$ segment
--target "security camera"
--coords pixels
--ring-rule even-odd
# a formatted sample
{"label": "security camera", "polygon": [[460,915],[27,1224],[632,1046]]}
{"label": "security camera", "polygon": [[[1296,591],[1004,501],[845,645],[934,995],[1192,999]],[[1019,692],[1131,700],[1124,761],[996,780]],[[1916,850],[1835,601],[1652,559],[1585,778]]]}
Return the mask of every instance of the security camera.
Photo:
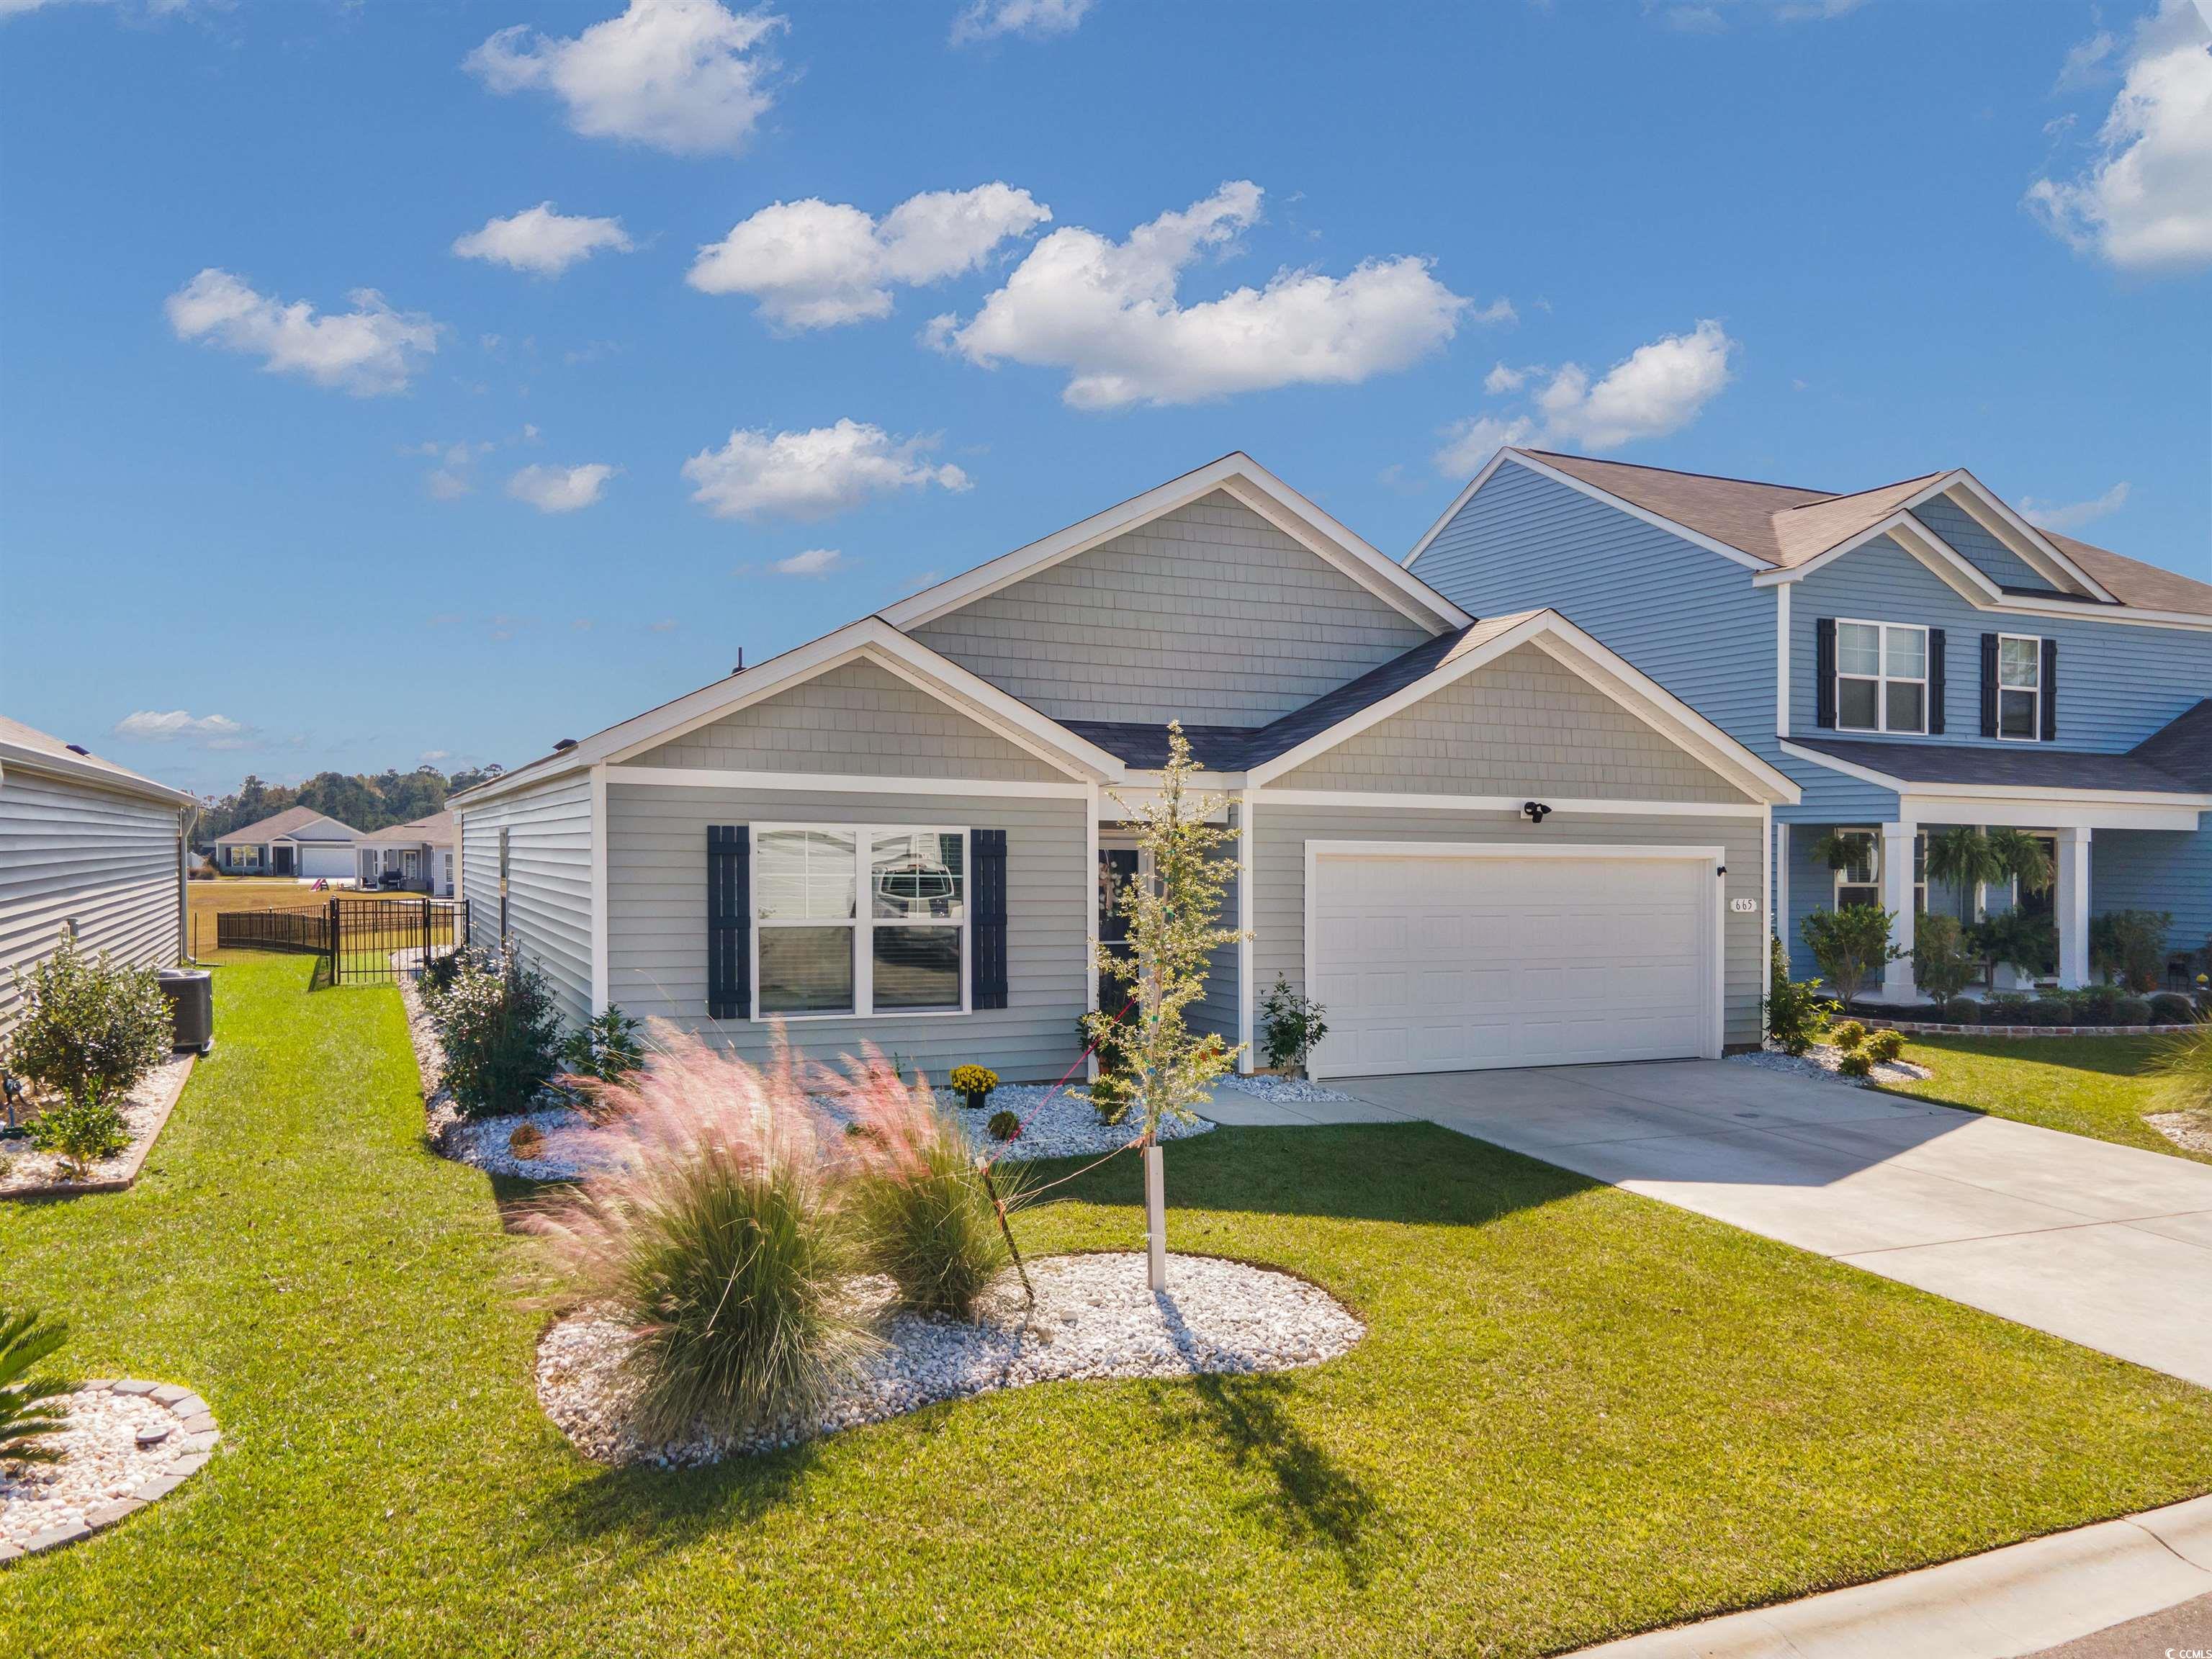
{"label": "security camera", "polygon": [[1553,810],[1548,805],[1534,800],[1531,800],[1524,803],[1521,810],[1522,815],[1530,820],[1533,823],[1540,824],[1543,820]]}

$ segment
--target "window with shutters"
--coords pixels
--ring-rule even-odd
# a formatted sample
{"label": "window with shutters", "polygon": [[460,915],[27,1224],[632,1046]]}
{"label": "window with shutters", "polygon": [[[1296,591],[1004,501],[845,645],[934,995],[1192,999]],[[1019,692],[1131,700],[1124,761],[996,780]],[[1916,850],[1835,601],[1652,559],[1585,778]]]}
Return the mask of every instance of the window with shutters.
{"label": "window with shutters", "polygon": [[755,1017],[887,1016],[965,1013],[969,1006],[970,934],[969,831],[965,828],[811,824],[755,824],[751,835]]}
{"label": "window with shutters", "polygon": [[2044,645],[2040,637],[1999,635],[1997,643],[1996,736],[2002,740],[2039,741],[2042,732],[2042,672]]}
{"label": "window with shutters", "polygon": [[1835,672],[1836,726],[1837,729],[1917,734],[1928,732],[1929,680],[1929,629],[1919,626],[1840,619],[1836,622]]}

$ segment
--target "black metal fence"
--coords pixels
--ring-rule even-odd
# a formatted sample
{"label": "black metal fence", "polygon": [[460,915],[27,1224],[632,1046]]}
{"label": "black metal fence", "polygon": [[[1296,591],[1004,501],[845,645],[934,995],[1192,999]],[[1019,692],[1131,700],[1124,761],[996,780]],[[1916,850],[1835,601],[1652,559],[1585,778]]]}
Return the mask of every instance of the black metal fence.
{"label": "black metal fence", "polygon": [[454,902],[410,896],[334,896],[329,902],[328,927],[331,981],[337,984],[392,981],[399,969],[419,968],[435,957],[467,946],[469,933],[465,907]]}
{"label": "black metal fence", "polygon": [[218,913],[216,918],[218,949],[240,948],[304,951],[327,955],[331,945],[331,918],[323,911],[268,910]]}

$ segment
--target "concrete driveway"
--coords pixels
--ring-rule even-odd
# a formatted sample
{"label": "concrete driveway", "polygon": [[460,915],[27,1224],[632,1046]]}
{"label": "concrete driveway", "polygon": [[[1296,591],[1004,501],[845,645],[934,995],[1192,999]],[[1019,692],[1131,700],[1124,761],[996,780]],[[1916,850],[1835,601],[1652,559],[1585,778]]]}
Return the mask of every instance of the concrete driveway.
{"label": "concrete driveway", "polygon": [[[1332,1085],[1358,1097],[1340,1119],[1423,1118],[1614,1185],[1863,1267],[2206,1387],[2212,1387],[2212,1165],[1731,1062],[1686,1061],[1338,1080]],[[1289,1110],[1316,1121],[1329,1109],[1310,1105]]]}

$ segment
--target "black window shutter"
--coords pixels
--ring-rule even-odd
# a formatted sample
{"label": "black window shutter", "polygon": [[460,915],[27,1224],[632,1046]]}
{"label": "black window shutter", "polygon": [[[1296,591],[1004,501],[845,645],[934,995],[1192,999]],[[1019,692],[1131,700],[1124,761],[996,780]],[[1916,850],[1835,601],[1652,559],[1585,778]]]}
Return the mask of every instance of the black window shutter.
{"label": "black window shutter", "polygon": [[1837,668],[1837,637],[1835,619],[1828,617],[1816,618],[1816,724],[1822,728],[1834,728],[1837,723],[1836,673]]}
{"label": "black window shutter", "polygon": [[749,1018],[751,992],[750,981],[750,882],[749,826],[709,826],[707,831],[708,1013],[715,1020]]}
{"label": "black window shutter", "polygon": [[2041,657],[2040,737],[2043,741],[2052,742],[2057,740],[2057,641],[2045,636],[2041,641]]}
{"label": "black window shutter", "polygon": [[1980,699],[1981,735],[1988,739],[1997,737],[1998,699],[1998,636],[1992,632],[1982,635],[1981,653],[1981,686]]}
{"label": "black window shutter", "polygon": [[1004,1009],[1008,1004],[1006,875],[1006,832],[1002,829],[975,829],[970,830],[971,863],[971,1006],[975,1009]]}
{"label": "black window shutter", "polygon": [[1945,733],[1947,691],[1946,630],[1930,628],[1928,634],[1928,653],[1929,702],[1928,729],[1930,734],[1940,735]]}

